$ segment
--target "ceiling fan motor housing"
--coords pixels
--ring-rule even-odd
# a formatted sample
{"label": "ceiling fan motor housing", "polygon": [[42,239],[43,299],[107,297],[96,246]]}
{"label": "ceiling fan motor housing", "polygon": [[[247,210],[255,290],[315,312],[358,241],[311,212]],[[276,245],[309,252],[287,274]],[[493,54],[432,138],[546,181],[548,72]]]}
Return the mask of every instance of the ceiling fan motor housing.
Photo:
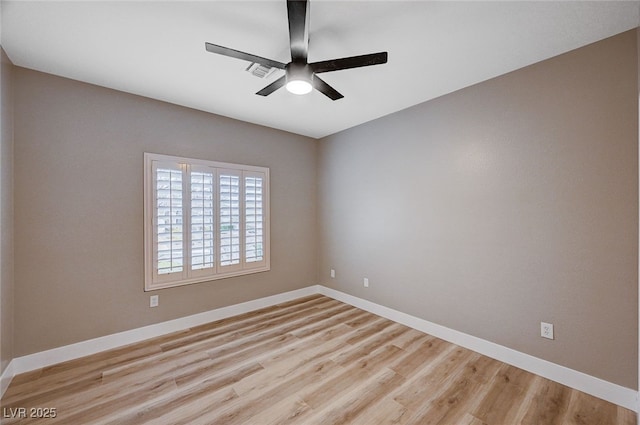
{"label": "ceiling fan motor housing", "polygon": [[287,83],[294,81],[305,81],[313,85],[313,72],[311,67],[307,63],[303,62],[292,62],[287,64],[285,69],[286,73],[286,79]]}

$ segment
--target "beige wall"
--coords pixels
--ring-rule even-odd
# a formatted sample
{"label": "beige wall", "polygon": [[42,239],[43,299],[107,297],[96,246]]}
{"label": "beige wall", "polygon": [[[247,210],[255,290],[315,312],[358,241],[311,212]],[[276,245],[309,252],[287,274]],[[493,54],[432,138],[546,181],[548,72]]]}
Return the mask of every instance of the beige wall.
{"label": "beige wall", "polygon": [[[19,356],[142,326],[316,284],[317,278],[316,203],[315,199],[317,141],[299,136],[15,67],[15,355]],[[143,293],[143,151],[270,167],[271,184],[271,271],[258,274],[158,291],[161,306],[149,309],[149,293]]]}
{"label": "beige wall", "polygon": [[12,65],[4,51],[0,47],[0,374],[3,372],[13,357],[13,301],[14,297],[13,254],[13,136]]}
{"label": "beige wall", "polygon": [[[323,139],[319,151],[320,283],[466,333],[632,388],[638,386],[638,90],[636,32],[631,31]],[[540,338],[540,321],[555,324],[555,341]],[[329,279],[329,268],[336,268],[337,278]],[[363,288],[363,277],[369,277],[370,288]]]}

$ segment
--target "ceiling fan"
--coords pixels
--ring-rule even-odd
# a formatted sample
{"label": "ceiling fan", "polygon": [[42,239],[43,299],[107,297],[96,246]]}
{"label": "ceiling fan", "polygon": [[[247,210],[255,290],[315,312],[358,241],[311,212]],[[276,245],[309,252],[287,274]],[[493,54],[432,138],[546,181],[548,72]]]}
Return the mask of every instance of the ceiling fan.
{"label": "ceiling fan", "polygon": [[256,93],[258,95],[267,96],[285,85],[287,90],[295,94],[307,94],[314,88],[334,101],[345,97],[316,75],[321,73],[387,63],[388,52],[382,52],[351,57],[308,63],[309,21],[309,0],[287,0],[291,57],[291,62],[286,64],[281,62],[210,43],[205,43],[206,51],[260,64],[264,66],[286,70],[284,75]]}

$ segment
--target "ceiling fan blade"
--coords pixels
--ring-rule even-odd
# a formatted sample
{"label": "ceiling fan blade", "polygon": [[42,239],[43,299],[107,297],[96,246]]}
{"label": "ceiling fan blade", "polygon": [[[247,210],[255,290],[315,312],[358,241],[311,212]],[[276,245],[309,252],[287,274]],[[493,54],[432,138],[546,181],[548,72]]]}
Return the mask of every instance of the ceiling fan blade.
{"label": "ceiling fan blade", "polygon": [[289,27],[291,57],[293,62],[306,62],[308,55],[309,5],[308,0],[287,0],[287,4]]}
{"label": "ceiling fan blade", "polygon": [[274,92],[278,89],[284,86],[286,82],[286,76],[282,76],[282,77],[276,80],[256,93],[257,95],[266,96]]}
{"label": "ceiling fan blade", "polygon": [[328,97],[334,101],[345,97],[337,91],[332,87],[324,81],[318,77],[314,75],[313,80],[313,85],[315,89],[324,94]]}
{"label": "ceiling fan blade", "polygon": [[386,63],[388,58],[388,52],[380,52],[376,53],[350,57],[317,62],[309,64],[315,73],[320,73],[368,66],[382,64]]}
{"label": "ceiling fan blade", "polygon": [[243,52],[233,49],[221,46],[210,43],[205,43],[206,50],[209,52],[252,62],[258,63],[266,66],[273,67],[281,69],[285,69],[286,64],[276,61],[258,56]]}

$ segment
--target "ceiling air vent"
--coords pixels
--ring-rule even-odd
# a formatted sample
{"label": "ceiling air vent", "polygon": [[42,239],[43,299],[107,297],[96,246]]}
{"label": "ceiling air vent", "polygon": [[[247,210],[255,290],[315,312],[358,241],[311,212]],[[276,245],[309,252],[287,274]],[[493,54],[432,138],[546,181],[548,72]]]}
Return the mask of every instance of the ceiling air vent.
{"label": "ceiling air vent", "polygon": [[276,68],[261,64],[255,63],[251,63],[246,69],[246,71],[257,77],[261,78],[265,78],[271,74]]}

